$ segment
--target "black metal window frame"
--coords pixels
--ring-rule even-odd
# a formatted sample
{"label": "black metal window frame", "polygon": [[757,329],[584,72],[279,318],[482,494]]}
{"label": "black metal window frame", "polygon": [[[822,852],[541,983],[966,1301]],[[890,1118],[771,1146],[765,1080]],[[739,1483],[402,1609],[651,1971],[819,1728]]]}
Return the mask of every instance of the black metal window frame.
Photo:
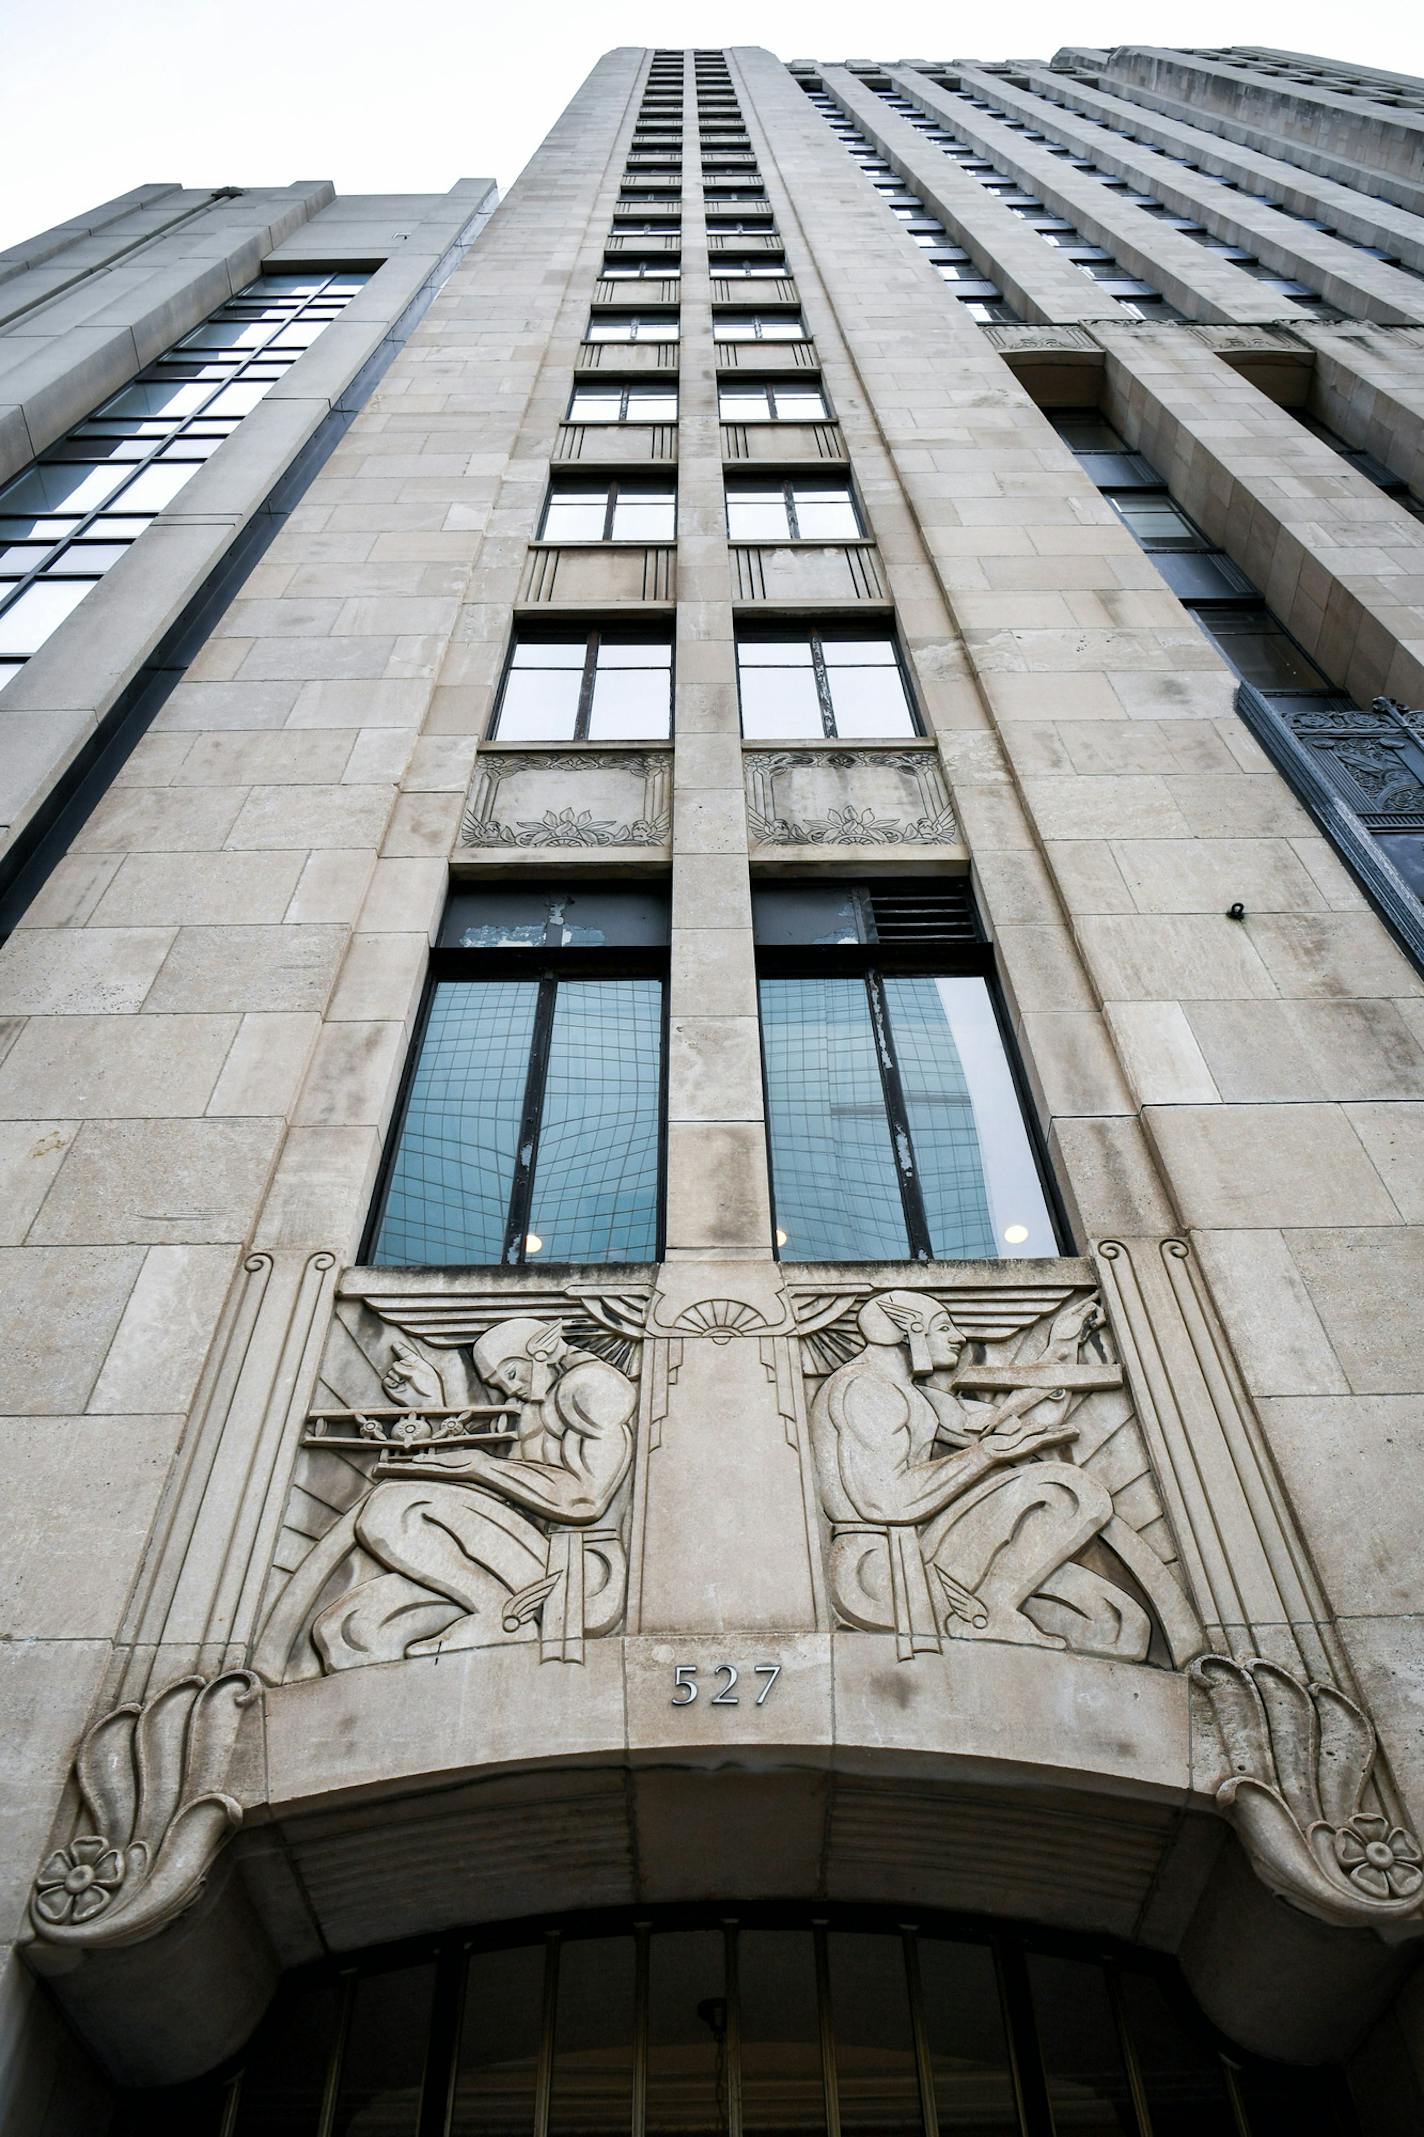
{"label": "black metal window frame", "polygon": [[[669,308],[647,313],[608,311],[597,311],[591,314],[585,337],[587,343],[598,343],[602,341],[624,341],[631,344],[640,341],[640,327],[664,329],[671,325],[672,333],[660,331],[651,339],[669,346],[680,341],[680,314],[677,309]],[[619,336],[594,336],[594,325],[619,323],[629,330]]]}
{"label": "black metal window frame", "polygon": [[792,273],[784,254],[737,254],[729,256],[720,253],[709,256],[709,273],[713,279],[790,279]]}
{"label": "black metal window frame", "polygon": [[681,275],[681,252],[653,255],[613,252],[605,254],[600,273],[600,279],[634,280],[639,279],[679,279]]}
{"label": "black metal window frame", "polygon": [[779,236],[774,218],[769,212],[763,217],[718,214],[714,205],[705,212],[704,219],[709,236],[767,236],[775,238]]}
{"label": "black metal window frame", "polygon": [[681,236],[682,228],[681,214],[659,218],[649,218],[641,222],[630,220],[615,223],[608,234],[610,240],[634,236]]}
{"label": "black metal window frame", "polygon": [[[595,538],[596,543],[631,542],[633,546],[673,546],[676,541],[677,505],[677,485],[673,476],[663,480],[642,476],[630,479],[611,475],[604,478],[555,475],[550,481],[539,523],[538,540],[558,543],[568,538],[545,533],[549,512],[564,498],[585,492],[590,499],[602,491],[605,499],[602,534]],[[661,495],[669,491],[673,501],[673,528],[669,534],[655,537],[615,536],[613,526],[620,501],[625,498],[630,502],[649,494]]]}
{"label": "black metal window frame", "polygon": [[[999,983],[994,955],[972,904],[974,938],[887,942],[877,936],[870,884],[848,885],[857,913],[860,942],[814,946],[757,944],[757,979],[811,979],[854,976],[863,980],[889,1130],[900,1159],[896,1171],[911,1260],[924,1263],[936,1258],[919,1178],[911,1119],[897,1057],[893,1025],[885,995],[886,977],[978,977],[985,984],[1048,1213],[1061,1252],[1073,1253],[1071,1230],[1040,1134],[1025,1073]],[[768,1134],[767,1152],[774,1255],[780,1260],[772,1145]],[[772,1117],[763,1050],[763,1102],[766,1121]],[[903,897],[911,887],[898,882],[889,887]]]}
{"label": "black metal window frame", "polygon": [[[819,545],[869,539],[867,524],[848,469],[842,476],[780,475],[773,471],[760,478],[740,473],[724,482],[728,510],[729,540],[756,542],[787,540],[798,542],[804,540]],[[730,533],[731,505],[740,492],[754,488],[759,491],[780,489],[786,513],[788,532],[786,536],[737,536]],[[796,494],[798,488],[808,494],[818,489],[844,489],[857,527],[852,535],[803,535],[800,528]]]}
{"label": "black metal window frame", "polygon": [[[0,578],[0,620],[37,584],[97,585],[111,565],[85,571],[56,568],[71,559],[84,564],[86,545],[127,551],[167,507],[124,508],[124,499],[139,477],[157,465],[204,464],[242,424],[248,411],[225,415],[214,406],[229,388],[274,372],[283,377],[307,350],[276,347],[278,337],[295,324],[331,324],[358,294],[356,288],[338,289],[339,284],[365,284],[375,269],[361,266],[277,269],[259,274],[148,363],[48,448],[0,484],[0,518],[71,520],[67,530],[48,537],[0,536],[0,552],[33,548],[36,560],[21,575]],[[82,466],[88,458],[124,472],[106,498],[79,514],[63,510],[7,514],[3,495],[28,475],[49,465]],[[155,415],[108,416],[104,410],[136,386],[168,379],[200,385],[202,371],[219,371],[198,406],[182,417]],[[278,311],[262,344],[250,349],[186,349],[184,345],[207,327],[225,319],[261,324],[261,313]],[[131,460],[96,451],[99,446],[128,439],[140,444],[146,434],[153,438],[149,449]],[[137,533],[108,535],[96,525],[103,518],[146,522]],[[32,655],[0,656],[0,687]],[[277,282],[297,278],[315,281],[320,287],[301,294],[279,290]],[[182,452],[183,443],[216,440],[207,451]],[[82,451],[87,440],[97,449],[91,456]],[[273,285],[264,297],[263,282]],[[66,619],[59,618],[46,637]]]}
{"label": "black metal window frame", "polygon": [[886,619],[878,618],[863,624],[850,623],[837,627],[797,624],[794,619],[781,626],[760,624],[737,632],[735,640],[738,672],[739,718],[741,694],[741,647],[763,640],[805,636],[808,640],[819,708],[826,740],[846,741],[855,737],[842,735],[837,726],[827,664],[824,655],[824,642],[839,635],[867,638],[882,629],[893,654],[911,721],[911,738],[922,739],[927,731],[897,630]]}
{"label": "black metal window frame", "polygon": [[[713,308],[713,341],[807,341],[811,339],[799,309],[776,312],[766,315],[759,311],[742,309],[734,313]],[[763,328],[774,322],[793,325],[798,329],[795,334],[765,334]],[[729,333],[725,330],[732,325],[751,328],[750,332]]]}
{"label": "black metal window frame", "polygon": [[642,396],[667,398],[670,394],[676,404],[679,397],[676,379],[660,384],[648,379],[599,381],[585,377],[576,380],[572,388],[565,421],[575,423],[587,421],[575,413],[580,394],[606,394],[615,390],[619,396],[619,414],[616,422],[668,423],[677,421],[677,415],[651,417],[634,415],[631,411],[636,398]]}
{"label": "black metal window frame", "polygon": [[423,1053],[428,1026],[441,982],[509,978],[537,982],[538,988],[499,1266],[524,1266],[530,1257],[527,1250],[559,984],[566,979],[583,982],[654,978],[660,982],[658,1093],[657,1226],[653,1261],[661,1261],[665,1244],[667,1153],[669,954],[667,946],[624,945],[614,949],[573,949],[558,941],[554,919],[549,919],[544,946],[466,949],[439,946],[432,950],[426,982],[382,1162],[380,1178],[360,1251],[363,1264],[369,1262],[379,1241],[397,1162],[410,1098]]}
{"label": "black metal window frame", "polygon": [[[770,410],[769,421],[833,422],[837,419],[828,399],[824,382],[817,374],[798,373],[794,380],[746,380],[739,378],[728,378],[719,382],[719,419],[724,423],[742,421],[748,418],[728,414],[721,409],[721,397],[724,392],[753,390],[765,396],[765,404]],[[802,411],[782,416],[776,400],[780,390],[806,390],[813,385],[820,398],[823,413],[818,416],[808,416]]]}
{"label": "black metal window frame", "polygon": [[[568,739],[575,742],[588,742],[600,647],[606,642],[666,645],[668,650],[669,708],[668,740],[673,736],[675,724],[675,640],[670,633],[617,626],[596,625],[588,630],[573,734]],[[519,646],[555,641],[566,642],[577,635],[573,628],[562,633],[552,624],[535,631],[515,631],[511,638],[487,739],[497,740],[509,678],[514,669],[514,655]],[[521,738],[510,738],[516,745]]]}
{"label": "black metal window frame", "polygon": [[[898,1940],[902,1955],[920,2137],[942,2137],[920,1955],[932,1941],[979,1947],[991,1960],[1015,2121],[1022,2137],[1053,2137],[1051,2082],[1040,2038],[1031,1965],[1036,1958],[1083,1961],[1101,1967],[1126,2093],[1124,2137],[1151,2137],[1149,2068],[1142,2060],[1123,1987],[1135,1979],[1152,1982],[1181,2026],[1218,2065],[1223,2099],[1236,2137],[1260,2137],[1291,2122],[1308,2100],[1321,2110],[1307,2137],[1360,2132],[1347,2081],[1338,2065],[1301,2070],[1250,2056],[1220,2032],[1197,2006],[1172,1959],[1110,1937],[922,1908],[890,1910],[865,1904],[726,1903],[595,1910],[550,1921],[538,1918],[414,1939],[311,1962],[284,1975],[273,2012],[277,2019],[306,1993],[332,1991],[330,2039],[316,2082],[324,2104],[315,2128],[326,2137],[343,2090],[344,2060],[353,2036],[357,1989],[363,1981],[422,1966],[432,1967],[417,2109],[409,2127],[415,2137],[447,2137],[454,2109],[470,1962],[519,1949],[541,1951],[536,2067],[531,2102],[532,2137],[548,2137],[555,2062],[560,1960],[568,1947],[595,1938],[626,1937],[632,1946],[633,1976],[629,2137],[645,2137],[653,1948],[662,1934],[701,1930],[721,1936],[724,1998],[702,2012],[728,2068],[719,2092],[718,2137],[742,2137],[740,1935],[745,1932],[798,1930],[811,1936],[821,2079],[825,2092],[823,2128],[834,2136],[842,2127],[837,2047],[840,2036],[831,1995],[830,1935],[859,1933]],[[208,2077],[171,2091],[121,2093],[115,2137],[211,2137],[256,2126],[243,2115],[242,2086],[262,2037],[260,2029],[246,2047]],[[1286,2086],[1285,2110],[1267,2100],[1265,2120],[1254,2119],[1253,2100],[1263,2079]]]}

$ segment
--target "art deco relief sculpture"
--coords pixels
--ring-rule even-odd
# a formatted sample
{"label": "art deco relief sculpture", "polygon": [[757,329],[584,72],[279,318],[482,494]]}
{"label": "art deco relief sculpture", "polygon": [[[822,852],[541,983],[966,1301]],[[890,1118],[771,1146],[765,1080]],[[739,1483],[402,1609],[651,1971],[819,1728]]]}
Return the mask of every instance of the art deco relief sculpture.
{"label": "art deco relief sculpture", "polygon": [[[810,1434],[819,1495],[827,1525],[831,1599],[842,1622],[866,1631],[894,1632],[901,1660],[940,1647],[943,1637],[1005,1641],[1142,1661],[1152,1645],[1154,1611],[1178,1660],[1200,1647],[1197,1622],[1163,1556],[1118,1512],[1107,1480],[1074,1462],[1075,1414],[1091,1392],[1122,1390],[1122,1371],[1103,1346],[1104,1315],[1095,1293],[1059,1289],[1046,1297],[1012,1302],[997,1341],[971,1343],[949,1304],[927,1292],[892,1289],[860,1304],[854,1326],[865,1347],[830,1371],[810,1405]],[[1082,1553],[1096,1543],[1104,1566],[1085,1563]]]}
{"label": "art deco relief sculpture", "polygon": [[468,1351],[475,1382],[496,1400],[452,1404],[440,1366],[398,1333],[381,1384],[394,1409],[319,1417],[306,1446],[317,1455],[359,1456],[353,1471],[365,1484],[292,1572],[264,1627],[254,1664],[269,1681],[434,1653],[439,1650],[537,1637],[543,1657],[579,1661],[585,1636],[608,1632],[622,1618],[627,1580],[624,1520],[638,1388],[619,1366],[567,1339],[563,1318],[513,1315],[484,1330]]}

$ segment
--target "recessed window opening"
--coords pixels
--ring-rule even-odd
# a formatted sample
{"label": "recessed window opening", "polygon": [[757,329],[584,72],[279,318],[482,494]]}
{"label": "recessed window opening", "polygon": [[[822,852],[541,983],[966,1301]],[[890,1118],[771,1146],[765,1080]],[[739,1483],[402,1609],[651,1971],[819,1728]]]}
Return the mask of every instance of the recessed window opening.
{"label": "recessed window opening", "polygon": [[894,635],[884,626],[825,623],[808,627],[791,624],[744,627],[737,635],[737,657],[743,734],[750,738],[783,739],[911,736],[921,731]]}
{"label": "recessed window opening", "polygon": [[520,630],[512,645],[490,733],[501,740],[582,741],[666,739],[671,732],[673,651],[670,634],[612,626],[581,630],[550,625],[545,631]]}

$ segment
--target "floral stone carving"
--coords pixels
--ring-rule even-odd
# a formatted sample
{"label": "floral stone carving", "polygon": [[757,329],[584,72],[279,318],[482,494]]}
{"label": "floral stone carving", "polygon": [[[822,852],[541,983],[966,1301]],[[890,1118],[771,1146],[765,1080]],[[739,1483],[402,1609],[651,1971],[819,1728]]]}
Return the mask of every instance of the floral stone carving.
{"label": "floral stone carving", "polygon": [[[270,1682],[469,1646],[537,1638],[542,1658],[581,1662],[585,1636],[607,1633],[621,1621],[627,1587],[626,1526],[639,1387],[623,1368],[635,1346],[617,1335],[622,1364],[609,1355],[608,1323],[558,1312],[559,1301],[543,1297],[529,1311],[485,1319],[478,1302],[381,1302],[393,1316],[409,1311],[422,1340],[378,1322],[377,1342],[387,1354],[379,1385],[391,1403],[315,1413],[308,1428],[284,1538],[310,1537],[311,1512],[318,1504],[337,1514],[298,1559],[271,1607],[253,1660]],[[602,1350],[575,1339],[575,1322],[586,1325]]]}
{"label": "floral stone carving", "polygon": [[1313,1916],[1336,1925],[1418,1934],[1424,1927],[1424,1855],[1417,1837],[1365,1802],[1373,1784],[1377,1742],[1373,1726],[1359,1706],[1332,1685],[1305,1682],[1270,1660],[1209,1655],[1194,1663],[1190,1675],[1207,1695],[1231,1772],[1217,1788],[1216,1802],[1231,1819],[1257,1873],[1269,1888]]}
{"label": "floral stone carving", "polygon": [[[671,756],[665,751],[644,754],[587,751],[581,754],[480,754],[462,825],[461,844],[472,847],[541,848],[666,845],[671,831]],[[593,806],[582,804],[592,794]]]}
{"label": "floral stone carving", "polygon": [[241,1805],[222,1787],[244,1709],[260,1694],[256,1678],[247,1670],[233,1670],[209,1680],[194,1675],[171,1684],[145,1702],[123,1704],[89,1727],[80,1743],[74,1767],[82,1803],[82,1831],[50,1855],[36,1876],[29,1916],[37,1937],[48,1944],[93,1946],[130,1944],[153,1934],[184,1910],[196,1896],[223,1840],[242,1820]]}
{"label": "floral stone carving", "polygon": [[[824,1520],[832,1601],[844,1625],[895,1635],[899,1659],[940,1648],[945,1637],[1005,1641],[1145,1661],[1159,1624],[1175,1662],[1201,1651],[1200,1629],[1169,1561],[1170,1544],[1117,1364],[1106,1347],[1104,1313],[1093,1291],[1041,1286],[984,1303],[973,1296],[892,1289],[864,1300],[847,1331],[844,1299],[801,1316],[802,1333],[841,1358],[813,1397],[809,1436]],[[1116,1398],[1086,1436],[1092,1469],[1078,1457],[1079,1408],[1098,1394]],[[976,1319],[987,1334],[970,1336]]]}

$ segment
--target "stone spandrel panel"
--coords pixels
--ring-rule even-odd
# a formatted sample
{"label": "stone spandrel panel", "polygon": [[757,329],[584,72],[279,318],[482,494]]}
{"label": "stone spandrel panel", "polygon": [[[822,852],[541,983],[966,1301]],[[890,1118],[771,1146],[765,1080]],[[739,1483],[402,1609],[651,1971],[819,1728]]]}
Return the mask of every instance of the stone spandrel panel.
{"label": "stone spandrel panel", "polygon": [[671,752],[583,751],[528,753],[493,750],[480,753],[460,832],[461,847],[539,853],[552,849],[630,847],[668,850],[671,836]]}
{"label": "stone spandrel panel", "polygon": [[255,1661],[270,1684],[468,1648],[531,1644],[545,1661],[583,1662],[586,1640],[621,1631],[716,1632],[728,1625],[885,1635],[901,1662],[961,1639],[1064,1650],[1131,1663],[1182,1666],[1205,1646],[1097,1290],[1082,1281],[966,1278],[924,1289],[778,1283],[769,1270],[752,1297],[693,1297],[648,1285],[482,1288],[473,1279],[353,1274],[339,1299],[316,1398],[299,1446]]}
{"label": "stone spandrel panel", "polygon": [[744,759],[748,822],[753,847],[955,846],[961,838],[945,777],[934,749],[879,751],[829,748],[792,751],[752,751]]}

